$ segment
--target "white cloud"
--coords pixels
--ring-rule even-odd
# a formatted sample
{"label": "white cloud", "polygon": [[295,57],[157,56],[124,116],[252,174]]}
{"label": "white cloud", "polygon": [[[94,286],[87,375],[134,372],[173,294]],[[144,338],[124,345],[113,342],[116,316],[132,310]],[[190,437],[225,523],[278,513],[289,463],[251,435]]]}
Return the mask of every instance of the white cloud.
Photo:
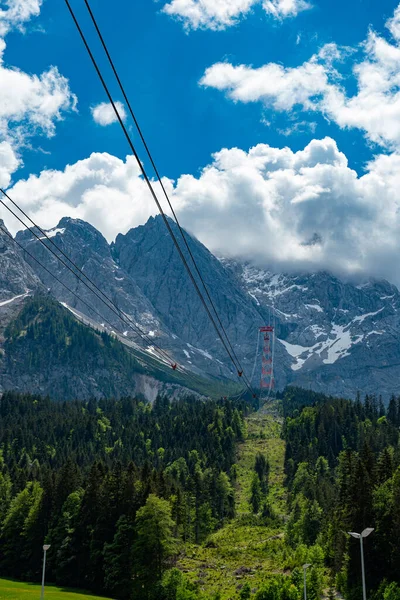
{"label": "white cloud", "polygon": [[[140,172],[134,157],[128,157],[125,161],[106,153],[93,153],[90,157],[67,166],[64,171],[46,170],[38,176],[32,175],[25,181],[18,181],[10,192],[11,197],[19,203],[43,227],[51,227],[65,215],[86,220],[102,231],[110,240],[119,232],[145,222],[154,211],[154,202],[151,198],[145,183],[140,176]],[[14,232],[20,228],[17,223],[3,215]],[[169,186],[168,180],[164,183]]]}
{"label": "white cloud", "polygon": [[[164,180],[182,223],[213,251],[232,256],[236,255],[254,258],[280,269],[329,269],[339,273],[355,273],[385,276],[399,285],[400,273],[398,258],[400,247],[400,154],[377,156],[368,166],[367,172],[361,178],[349,167],[345,155],[339,151],[333,139],[312,140],[301,152],[259,144],[247,152],[237,148],[223,149],[214,155],[211,163],[197,176],[183,175],[175,182]],[[10,195],[32,214],[41,226],[53,228],[64,215],[89,220],[111,241],[118,234],[145,222],[150,215],[156,214],[155,207],[132,156],[123,161],[108,154],[93,154],[87,159],[69,166],[63,171],[43,171],[39,177],[30,176],[28,180],[19,182],[10,190]],[[3,214],[10,229],[15,232],[19,227]]]}
{"label": "white cloud", "polygon": [[11,29],[16,28],[23,29],[24,24],[33,17],[39,15],[42,2],[42,0],[5,0],[4,4],[7,6],[7,9],[0,9],[0,36],[4,37]]}
{"label": "white cloud", "polygon": [[[119,121],[115,113],[113,106],[109,103],[104,102],[97,105],[91,109],[92,115],[95,122],[102,126],[106,126]],[[123,121],[126,117],[126,112],[124,106],[121,102],[117,101],[115,105],[120,116]]]}
{"label": "white cloud", "polygon": [[11,179],[11,175],[16,171],[20,164],[20,161],[17,156],[9,142],[4,141],[0,143],[0,187],[6,188],[10,185]]}
{"label": "white cloud", "polygon": [[[63,112],[75,109],[76,103],[76,97],[70,90],[68,80],[60,74],[56,67],[51,67],[40,75],[33,75],[25,73],[17,68],[6,65],[4,61],[4,55],[6,48],[4,37],[9,31],[16,28],[23,31],[24,24],[39,13],[42,0],[6,0],[7,9],[0,9],[0,179],[4,185],[9,185],[11,175],[15,172],[21,161],[17,154],[25,146],[32,135],[41,134],[50,137],[54,135],[56,122],[62,119]],[[11,153],[14,158],[10,159]]]}
{"label": "white cloud", "polygon": [[395,9],[393,17],[387,21],[387,26],[391,33],[394,38],[394,39],[399,40],[400,38],[400,6],[399,6]]}
{"label": "white cloud", "polygon": [[216,31],[225,29],[236,24],[241,18],[249,13],[253,7],[261,4],[266,12],[277,19],[282,19],[295,16],[300,12],[311,7],[309,3],[304,0],[172,0],[170,3],[165,5],[163,9],[164,12],[182,21],[186,30],[209,29]]}
{"label": "white cloud", "polygon": [[207,69],[200,83],[226,92],[234,101],[247,102],[261,102],[278,111],[291,111],[296,108],[306,111],[319,112],[343,128],[358,128],[364,132],[368,140],[393,150],[400,148],[400,49],[397,44],[400,37],[400,7],[397,7],[393,18],[386,23],[396,43],[391,43],[371,30],[363,46],[363,59],[353,65],[353,72],[357,85],[357,92],[352,96],[347,95],[343,85],[343,80],[336,65],[353,53],[347,48],[340,48],[333,44],[326,45],[316,54],[303,64],[293,68],[286,67],[275,63],[270,63],[258,68],[244,65],[235,66],[228,63],[217,63]]}
{"label": "white cloud", "polygon": [[327,70],[325,64],[321,64],[319,56],[314,56],[311,60],[296,68],[287,68],[275,63],[271,63],[259,68],[255,68],[244,65],[234,66],[229,63],[217,63],[207,69],[201,81],[201,85],[215,88],[221,91],[226,91],[231,98],[236,101],[247,102],[261,101],[272,106],[276,110],[289,111],[299,104],[310,111],[315,107],[315,103],[325,92],[329,87],[329,82]]}
{"label": "white cloud", "polygon": [[295,17],[300,12],[307,9],[311,8],[311,4],[303,0],[264,0],[263,6],[267,13],[269,13],[278,19],[281,19],[289,17]]}
{"label": "white cloud", "polygon": [[15,68],[5,67],[0,55],[0,135],[5,139],[12,139],[18,143],[32,134],[41,132],[50,137],[54,134],[55,122],[62,118],[62,112],[75,108],[76,98],[70,91],[68,80],[61,75],[55,66],[40,75],[29,75]]}

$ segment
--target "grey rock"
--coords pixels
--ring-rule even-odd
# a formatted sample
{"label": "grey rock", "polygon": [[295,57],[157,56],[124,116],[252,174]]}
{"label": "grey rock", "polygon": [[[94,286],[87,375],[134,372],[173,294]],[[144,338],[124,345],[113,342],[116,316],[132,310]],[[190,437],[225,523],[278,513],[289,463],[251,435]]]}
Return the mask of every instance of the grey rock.
{"label": "grey rock", "polygon": [[[143,294],[150,300],[160,318],[172,333],[184,343],[177,358],[187,364],[195,364],[205,372],[237,378],[237,370],[233,367],[223,343],[218,336],[194,287],[161,217],[150,218],[146,225],[131,230],[125,235],[119,235],[112,247],[113,255],[123,271],[134,277]],[[224,341],[233,358],[237,355],[244,369],[251,371],[255,345],[254,332],[257,337],[257,329],[264,324],[266,316],[264,308],[258,306],[249,296],[235,276],[193,236],[186,235],[190,249],[231,344],[231,348],[222,334]],[[188,253],[176,225],[169,221],[188,263],[191,267],[197,284],[201,290],[216,324],[221,329]]]}
{"label": "grey rock", "polygon": [[2,230],[6,229],[4,222],[0,219],[0,302],[4,307],[8,304],[12,304],[12,300],[18,296],[33,292],[40,287],[40,280],[26,261],[23,252],[7,234]]}
{"label": "grey rock", "polygon": [[[384,280],[344,281],[326,272],[289,274],[272,272],[239,259],[216,258],[193,236],[187,235],[187,240],[233,348],[228,351],[236,355],[249,377],[253,372],[252,385],[258,388],[261,366],[261,345],[257,343],[259,327],[272,322],[275,326],[274,373],[278,390],[289,384],[296,384],[337,395],[354,396],[357,391],[382,393],[386,397],[400,389],[400,293],[396,287]],[[199,374],[237,379],[237,374],[198,297],[162,219],[157,217],[117,238],[111,246],[96,229],[83,221],[65,218],[50,232],[51,238],[122,310],[179,363]],[[130,342],[146,347],[122,321],[53,257],[27,230],[17,235],[17,240],[52,271],[86,302],[81,302],[28,258],[27,265],[21,254],[13,270],[10,259],[3,259],[8,266],[1,283],[0,299],[38,285],[38,278],[54,297],[85,318],[91,325],[122,331]],[[187,261],[191,262],[175,224],[169,221]],[[198,286],[203,291],[201,282],[194,271]]]}
{"label": "grey rock", "polygon": [[[284,348],[290,357],[290,366],[286,370],[286,382],[336,395],[354,396],[357,392],[380,393],[386,397],[393,393],[398,393],[400,385],[400,294],[395,286],[383,280],[370,280],[362,283],[344,282],[326,272],[293,275],[276,274],[239,261],[225,260],[225,266],[235,272],[248,292],[261,306],[268,307],[276,320],[276,348]],[[279,388],[282,382],[278,379]]]}

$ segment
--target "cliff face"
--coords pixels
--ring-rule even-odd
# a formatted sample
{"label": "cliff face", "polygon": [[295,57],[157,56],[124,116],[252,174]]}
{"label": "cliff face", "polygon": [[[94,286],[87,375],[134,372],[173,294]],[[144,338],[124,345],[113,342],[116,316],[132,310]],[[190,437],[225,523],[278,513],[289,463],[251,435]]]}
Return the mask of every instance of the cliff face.
{"label": "cliff face", "polygon": [[[233,347],[247,373],[255,373],[252,384],[258,387],[262,353],[256,347],[259,327],[273,321],[275,325],[275,375],[278,389],[293,383],[333,394],[354,396],[356,392],[398,393],[400,385],[400,294],[396,287],[385,281],[368,281],[360,285],[344,282],[328,273],[276,274],[242,261],[215,258],[198,240],[187,234],[189,245]],[[0,267],[2,264],[0,299],[0,322],[7,323],[18,310],[25,294],[42,288],[87,323],[104,331],[120,331],[122,340],[151,357],[153,339],[182,365],[203,376],[237,380],[236,373],[197,295],[161,218],[157,217],[117,238],[110,246],[102,235],[88,223],[68,218],[62,219],[56,228],[48,232],[52,239],[115,303],[125,313],[146,332],[148,339],[145,343],[111,310],[68,271],[27,231],[18,233],[17,240],[82,298],[83,303],[30,260],[12,247],[12,240],[1,238]],[[180,233],[171,222],[180,243]],[[198,284],[202,290],[202,284],[195,273]],[[121,392],[127,388],[120,382]]]}
{"label": "cliff face", "polygon": [[160,393],[168,392],[169,396],[178,396],[188,391],[183,380],[156,362],[144,361],[141,356],[128,349],[115,337],[103,332],[96,331],[78,322],[69,311],[49,297],[37,296],[26,300],[17,317],[11,319],[5,330],[0,363],[0,391],[11,389],[16,391],[48,395],[53,399],[119,398],[123,396],[140,395],[151,401]]}
{"label": "cliff face", "polygon": [[369,281],[359,285],[343,282],[326,272],[293,276],[282,274],[275,274],[233,261],[224,261],[226,267],[235,273],[250,296],[262,307],[269,307],[276,316],[277,329],[276,350],[283,348],[290,358],[290,364],[286,371],[287,382],[335,395],[348,395],[352,397],[359,390],[364,392],[389,394],[398,392],[400,384],[400,295],[398,289],[386,281]]}
{"label": "cliff face", "polygon": [[0,219],[0,327],[0,356],[2,356],[4,351],[4,331],[11,319],[15,317],[22,308],[25,298],[43,288],[40,279],[26,261],[23,253],[14,242],[4,231],[5,227],[4,222]]}

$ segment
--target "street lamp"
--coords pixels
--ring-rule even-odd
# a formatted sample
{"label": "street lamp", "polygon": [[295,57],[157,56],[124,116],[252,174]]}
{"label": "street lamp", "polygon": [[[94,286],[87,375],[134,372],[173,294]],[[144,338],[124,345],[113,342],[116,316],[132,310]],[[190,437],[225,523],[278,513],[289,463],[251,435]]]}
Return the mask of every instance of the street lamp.
{"label": "street lamp", "polygon": [[43,548],[44,553],[43,562],[42,579],[41,596],[41,600],[45,599],[44,598],[44,587],[45,577],[46,557],[46,552],[49,550],[50,546],[51,545],[44,545]]}
{"label": "street lamp", "polygon": [[366,600],[366,594],[365,571],[364,563],[363,542],[363,538],[365,538],[373,532],[375,528],[365,528],[361,533],[361,534],[353,532],[348,532],[349,535],[355,538],[360,540],[361,562],[362,578],[363,596],[363,600]]}
{"label": "street lamp", "polygon": [[311,567],[313,565],[309,564],[305,564],[303,565],[304,577],[304,600],[307,600],[307,596],[306,581],[306,572],[307,568]]}

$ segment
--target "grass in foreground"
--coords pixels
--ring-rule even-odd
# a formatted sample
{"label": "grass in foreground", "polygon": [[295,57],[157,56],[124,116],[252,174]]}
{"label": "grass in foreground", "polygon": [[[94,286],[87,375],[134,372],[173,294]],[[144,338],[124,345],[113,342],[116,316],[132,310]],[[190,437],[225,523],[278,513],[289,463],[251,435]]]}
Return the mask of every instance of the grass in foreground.
{"label": "grass in foreground", "polygon": [[[196,581],[202,590],[210,594],[220,591],[222,600],[237,598],[237,594],[244,582],[248,581],[253,589],[257,589],[269,574],[284,572],[285,565],[291,560],[292,551],[287,548],[284,538],[284,518],[286,503],[286,498],[283,484],[284,443],[280,436],[281,425],[276,414],[256,413],[247,419],[247,438],[239,448],[238,475],[236,490],[236,498],[237,514],[236,518],[210,537],[204,545],[187,544],[185,555],[179,560],[179,566],[192,581]],[[266,526],[259,517],[252,515],[249,503],[251,483],[256,452],[267,454],[271,467],[268,499],[278,519]]]}
{"label": "grass in foreground", "polygon": [[[35,600],[40,598],[41,589],[40,585],[21,582],[18,582],[11,580],[0,579],[0,600]],[[82,600],[89,598],[92,600],[107,600],[98,596],[94,596],[87,592],[80,592],[52,586],[45,586],[45,600]]]}

